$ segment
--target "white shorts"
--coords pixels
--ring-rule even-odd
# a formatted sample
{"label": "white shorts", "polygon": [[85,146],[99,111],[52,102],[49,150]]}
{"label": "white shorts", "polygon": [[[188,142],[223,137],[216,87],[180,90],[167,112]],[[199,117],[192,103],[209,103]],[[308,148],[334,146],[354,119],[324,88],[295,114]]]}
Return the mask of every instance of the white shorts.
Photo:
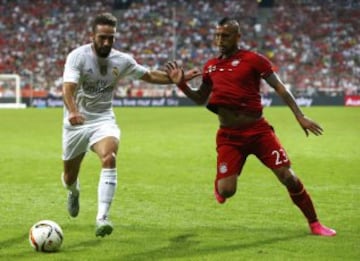
{"label": "white shorts", "polygon": [[87,125],[80,126],[76,128],[69,128],[63,127],[62,141],[63,140],[62,146],[63,150],[62,159],[65,160],[69,160],[74,158],[82,153],[86,153],[90,148],[93,145],[99,141],[107,137],[114,137],[118,140],[120,140],[120,135],[121,133],[119,128],[115,121],[104,121],[99,123]]}

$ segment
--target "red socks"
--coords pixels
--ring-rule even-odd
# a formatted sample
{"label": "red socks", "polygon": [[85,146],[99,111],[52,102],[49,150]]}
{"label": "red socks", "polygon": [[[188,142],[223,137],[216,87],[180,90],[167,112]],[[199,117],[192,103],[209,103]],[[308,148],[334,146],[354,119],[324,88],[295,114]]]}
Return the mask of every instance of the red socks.
{"label": "red socks", "polygon": [[318,221],[315,209],[314,208],[312,201],[309,194],[307,192],[300,180],[297,181],[296,187],[288,188],[287,188],[289,192],[291,198],[294,204],[299,207],[299,208],[307,219],[309,223],[312,223]]}

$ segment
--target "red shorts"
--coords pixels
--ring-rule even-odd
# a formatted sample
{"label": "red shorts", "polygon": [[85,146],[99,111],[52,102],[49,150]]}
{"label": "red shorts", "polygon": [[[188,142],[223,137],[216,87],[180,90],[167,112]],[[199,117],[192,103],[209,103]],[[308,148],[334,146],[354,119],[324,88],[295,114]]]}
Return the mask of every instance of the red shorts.
{"label": "red shorts", "polygon": [[234,175],[240,175],[242,169],[248,155],[253,154],[266,166],[271,169],[275,169],[284,166],[290,166],[290,161],[285,151],[276,135],[271,125],[263,118],[258,121],[242,128],[233,129],[229,128],[220,128],[217,133],[216,141],[217,145],[217,173],[216,180],[217,180]]}

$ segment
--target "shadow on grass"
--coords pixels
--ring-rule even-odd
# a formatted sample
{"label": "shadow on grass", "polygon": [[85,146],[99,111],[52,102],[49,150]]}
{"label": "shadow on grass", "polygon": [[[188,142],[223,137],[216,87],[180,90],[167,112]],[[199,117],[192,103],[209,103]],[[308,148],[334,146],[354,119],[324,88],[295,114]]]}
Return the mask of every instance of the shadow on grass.
{"label": "shadow on grass", "polygon": [[[224,254],[236,251],[245,251],[251,249],[260,249],[283,242],[287,242],[298,239],[308,237],[310,234],[291,231],[287,231],[280,228],[265,229],[238,227],[228,229],[212,227],[195,229],[194,231],[184,230],[170,231],[172,230],[155,230],[152,228],[135,228],[131,227],[125,229],[130,238],[126,239],[123,238],[119,239],[109,237],[109,241],[97,238],[93,238],[86,240],[80,240],[67,245],[62,248],[59,254],[74,253],[86,253],[91,249],[101,249],[102,245],[107,247],[110,242],[118,248],[124,247],[128,244],[140,246],[133,248],[134,253],[120,254],[119,260],[159,260],[171,258],[186,258],[190,260],[200,259],[206,256],[208,257],[213,255],[219,257]],[[0,241],[0,260],[24,260],[27,258],[35,259],[34,252],[29,249],[25,251],[20,250],[15,254],[2,255],[1,250],[24,244],[27,241],[28,233],[16,237]],[[89,226],[76,226],[79,230],[78,233],[83,233],[84,230],[89,231]],[[59,259],[58,253],[53,253],[51,258]],[[98,260],[105,260],[101,256]],[[137,235],[141,235],[139,239]]]}
{"label": "shadow on grass", "polygon": [[[169,244],[165,247],[161,247],[151,250],[123,256],[124,260],[159,260],[169,258],[188,258],[194,260],[190,258],[200,258],[203,256],[208,256],[214,254],[218,256],[219,254],[223,253],[262,247],[286,241],[295,240],[309,236],[309,234],[299,233],[292,235],[287,235],[281,236],[272,230],[267,233],[268,236],[258,240],[254,238],[247,237],[248,233],[242,237],[233,236],[236,230],[228,230],[222,231],[224,236],[218,238],[212,237],[209,240],[195,233],[188,233],[180,234],[177,236],[169,238]],[[253,231],[254,234],[257,234],[257,238],[259,238],[259,231]]]}
{"label": "shadow on grass", "polygon": [[27,240],[29,235],[30,234],[26,233],[20,236],[4,240],[5,241],[0,241],[0,250],[3,249],[9,248],[13,246],[14,245],[22,243],[26,240]]}

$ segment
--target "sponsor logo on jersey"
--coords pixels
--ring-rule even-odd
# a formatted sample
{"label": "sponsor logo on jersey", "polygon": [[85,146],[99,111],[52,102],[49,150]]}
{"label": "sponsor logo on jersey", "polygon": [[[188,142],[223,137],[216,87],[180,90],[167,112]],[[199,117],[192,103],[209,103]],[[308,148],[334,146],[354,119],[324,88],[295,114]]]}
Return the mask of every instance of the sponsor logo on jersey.
{"label": "sponsor logo on jersey", "polygon": [[235,59],[237,60],[233,60],[231,63],[231,65],[235,67],[239,65],[240,61],[241,60]]}
{"label": "sponsor logo on jersey", "polygon": [[207,72],[210,73],[216,71],[216,65],[212,65],[214,66],[209,66]]}

